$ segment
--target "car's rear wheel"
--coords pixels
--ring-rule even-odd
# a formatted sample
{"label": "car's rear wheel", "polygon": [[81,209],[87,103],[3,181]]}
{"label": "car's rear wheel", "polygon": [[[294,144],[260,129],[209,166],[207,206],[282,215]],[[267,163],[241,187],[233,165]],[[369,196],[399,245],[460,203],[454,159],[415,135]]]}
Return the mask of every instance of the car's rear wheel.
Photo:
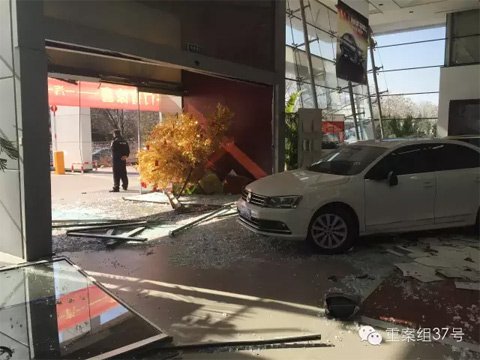
{"label": "car's rear wheel", "polygon": [[351,248],[358,235],[358,226],[354,216],[350,211],[341,207],[329,206],[318,211],[313,217],[309,226],[307,241],[314,246],[317,251],[327,254],[335,254],[344,252]]}

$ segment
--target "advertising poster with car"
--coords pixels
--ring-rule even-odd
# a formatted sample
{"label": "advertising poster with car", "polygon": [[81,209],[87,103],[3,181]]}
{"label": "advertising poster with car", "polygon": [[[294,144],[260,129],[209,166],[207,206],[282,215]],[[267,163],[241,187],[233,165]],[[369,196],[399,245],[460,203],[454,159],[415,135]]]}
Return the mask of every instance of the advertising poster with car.
{"label": "advertising poster with car", "polygon": [[337,46],[336,73],[337,77],[346,80],[362,84],[367,84],[367,62],[368,40],[368,19],[339,0],[337,7],[338,11],[338,31]]}

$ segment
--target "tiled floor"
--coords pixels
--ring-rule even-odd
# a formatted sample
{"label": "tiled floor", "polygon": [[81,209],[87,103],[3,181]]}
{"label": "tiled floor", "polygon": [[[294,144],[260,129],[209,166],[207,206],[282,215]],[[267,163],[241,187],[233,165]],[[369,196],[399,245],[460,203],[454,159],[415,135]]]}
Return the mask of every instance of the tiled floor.
{"label": "tiled floor", "polygon": [[[109,251],[101,242],[90,239],[70,238],[68,246],[58,244],[66,238],[59,235],[55,243],[57,254],[67,256],[142,314],[173,336],[176,344],[219,341],[262,339],[320,333],[324,347],[316,347],[277,349],[252,349],[229,352],[199,353],[186,352],[181,356],[186,359],[397,359],[480,359],[479,353],[468,352],[462,344],[448,345],[431,342],[389,342],[387,334],[380,326],[372,325],[385,339],[379,347],[371,345],[358,337],[360,322],[342,322],[326,318],[323,310],[325,294],[334,290],[360,294],[364,300],[386,279],[398,270],[394,265],[400,257],[385,250],[394,244],[412,243],[421,235],[388,236],[362,239],[353,250],[344,255],[326,256],[315,254],[302,242],[288,242],[253,235],[236,223],[235,218],[222,218],[195,227],[172,239],[166,230],[145,244],[127,243]],[[75,212],[87,218],[101,214],[103,219],[132,212],[153,214],[161,209],[160,205],[136,203],[128,205],[122,199],[123,194],[108,194],[111,178],[107,174],[52,176],[54,211],[74,211],[76,201],[83,207]],[[396,300],[400,303],[409,301],[399,294]],[[169,225],[175,218],[169,213]]]}
{"label": "tiled floor", "polygon": [[[238,256],[227,264],[223,262],[218,267],[212,258],[212,266],[205,266],[204,259],[196,266],[190,258],[181,266],[175,261],[192,241],[186,234],[172,242],[155,241],[148,247],[132,247],[128,245],[112,251],[79,251],[65,254],[132,306],[171,335],[177,344],[217,341],[260,339],[320,333],[322,337],[322,343],[330,347],[278,349],[254,349],[231,352],[199,353],[183,353],[185,359],[248,359],[252,358],[269,359],[351,359],[406,359],[477,358],[477,354],[458,348],[432,342],[384,342],[378,347],[359,340],[358,331],[361,324],[357,322],[342,322],[326,318],[324,314],[323,301],[325,294],[334,290],[359,292],[366,298],[394,270],[393,263],[397,260],[394,255],[386,253],[375,239],[367,239],[365,244],[345,255],[335,256],[312,255],[302,243],[273,242],[269,245],[259,245],[259,253],[245,257]],[[245,241],[245,254],[252,254],[250,241]],[[386,340],[389,334],[378,328]],[[269,243],[269,239],[258,238],[257,241]],[[211,235],[215,224],[208,225]],[[236,223],[232,222],[229,227],[235,229]]]}

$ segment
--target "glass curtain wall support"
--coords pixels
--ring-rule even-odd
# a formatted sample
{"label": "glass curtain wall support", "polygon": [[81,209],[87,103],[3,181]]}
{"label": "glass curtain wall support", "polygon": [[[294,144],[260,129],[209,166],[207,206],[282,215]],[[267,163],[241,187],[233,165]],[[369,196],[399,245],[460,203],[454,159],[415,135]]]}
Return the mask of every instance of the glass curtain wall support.
{"label": "glass curtain wall support", "polygon": [[356,109],[355,102],[353,94],[353,89],[351,81],[348,82],[349,88],[350,102],[351,106],[353,119],[354,123],[357,140],[359,140],[361,139],[359,130],[358,125]]}
{"label": "glass curtain wall support", "polygon": [[371,95],[369,86],[368,75],[367,77],[367,85],[366,83],[367,90],[368,102],[370,113],[371,122],[373,134],[373,138],[375,141],[376,137],[376,132],[374,118],[373,113],[373,109]]}
{"label": "glass curtain wall support", "polygon": [[313,69],[310,48],[310,43],[308,37],[308,31],[305,12],[305,7],[304,0],[300,0],[300,5],[302,17],[302,21],[304,36],[305,48],[307,56],[309,70],[311,82],[311,88],[314,108],[318,109],[318,102],[316,89]]}
{"label": "glass curtain wall support", "polygon": [[[372,64],[373,76],[375,88],[379,118],[380,136],[381,139],[385,138],[384,137],[384,132],[382,116],[381,104],[379,90],[377,75],[377,69],[375,63],[374,55],[373,51],[376,44],[370,33],[369,40],[370,45],[369,43],[370,56]],[[373,114],[372,117],[373,119]]]}

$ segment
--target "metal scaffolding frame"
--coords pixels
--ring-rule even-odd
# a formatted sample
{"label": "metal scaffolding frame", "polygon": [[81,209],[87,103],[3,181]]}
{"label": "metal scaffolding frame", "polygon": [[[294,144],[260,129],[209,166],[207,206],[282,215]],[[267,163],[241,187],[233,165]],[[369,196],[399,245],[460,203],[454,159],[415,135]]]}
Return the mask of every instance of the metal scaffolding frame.
{"label": "metal scaffolding frame", "polygon": [[313,69],[312,60],[310,49],[310,42],[308,38],[308,30],[305,11],[306,6],[304,4],[304,0],[300,0],[300,8],[302,16],[302,20],[304,39],[304,43],[306,52],[309,71],[311,83],[312,95],[315,109],[318,109],[318,101],[316,89],[315,84],[315,77]]}
{"label": "metal scaffolding frame", "polygon": [[[383,124],[381,102],[377,76],[379,68],[376,67],[375,62],[374,50],[376,45],[376,43],[373,38],[370,31],[369,38],[369,47],[370,57],[372,65],[372,70],[375,88],[375,93],[377,101],[377,105],[379,118],[380,138],[383,139],[385,135]],[[369,100],[371,103],[371,96]],[[373,113],[372,118],[373,120]]]}
{"label": "metal scaffolding frame", "polygon": [[[335,66],[335,60],[323,55],[319,45],[319,55],[312,53],[310,47],[312,43],[320,44],[320,36],[330,39],[331,45],[331,54],[335,55],[336,41],[337,37],[328,16],[329,21],[327,29],[318,24],[313,23],[314,18],[312,6],[318,6],[326,12],[336,12],[318,0],[298,0],[294,2],[301,7],[294,9],[290,8],[290,4],[287,0],[287,24],[290,25],[291,44],[286,44],[294,53],[295,79],[285,77],[289,81],[297,82],[297,91],[303,85],[308,85],[311,89],[311,99],[308,93],[302,92],[300,99],[303,108],[306,104],[306,100],[311,101],[314,107],[319,106],[319,99],[324,97],[326,106],[324,114],[337,114],[342,113],[347,118],[353,118],[352,127],[355,131],[357,138],[365,138],[365,125],[371,121],[370,108],[367,103],[360,103],[368,100],[367,94],[367,86],[355,84],[349,85],[348,81],[341,80],[345,85],[340,85],[340,80],[335,77],[331,77],[336,82],[335,86],[326,79],[327,69],[325,68],[326,62]],[[309,79],[299,76],[300,71],[299,56],[302,52],[307,55]],[[323,64],[323,69],[316,75],[316,70],[311,63],[312,58]],[[294,29],[303,33],[303,42],[299,44],[298,37],[295,41]],[[315,81],[316,77],[324,75],[322,83]],[[317,89],[327,89],[323,92],[318,93]],[[351,95],[350,88],[356,88]],[[357,111],[352,111],[352,107],[357,108]],[[295,27],[293,23],[295,19],[297,23]],[[344,101],[340,101],[343,96]]]}
{"label": "metal scaffolding frame", "polygon": [[[444,66],[437,64],[386,69],[383,66],[380,53],[382,49],[400,46],[413,46],[433,42],[445,41],[446,37],[396,43],[394,44],[376,45],[369,49],[371,57],[371,64],[375,62],[373,50],[378,53],[380,65],[375,64],[368,72],[369,76],[373,76],[373,88],[363,85],[352,84],[353,96],[350,97],[348,82],[341,86],[334,73],[331,69],[335,62],[335,50],[338,37],[329,19],[337,13],[319,0],[287,0],[287,24],[290,28],[291,41],[287,41],[286,46],[292,49],[294,56],[295,79],[286,76],[286,81],[296,82],[297,90],[305,89],[307,85],[311,90],[301,92],[300,100],[302,107],[318,106],[323,108],[320,103],[325,104],[324,114],[343,114],[350,119],[358,116],[358,123],[351,122],[351,128],[356,130],[357,138],[362,138],[367,130],[366,125],[369,124],[373,127],[367,131],[372,132],[375,137],[375,122],[377,122],[381,136],[384,137],[384,127],[383,120],[403,120],[398,118],[385,117],[382,111],[382,99],[394,96],[408,96],[438,94],[438,90],[434,91],[403,91],[395,93],[389,92],[385,78],[386,74],[410,71],[419,71],[437,68]],[[306,71],[306,66],[300,62],[301,57],[306,57],[301,53],[307,54],[308,77]],[[415,117],[421,121],[433,121],[437,119],[433,117]],[[324,69],[315,68],[315,63],[321,65]],[[380,85],[380,81],[383,77],[386,86]],[[320,23],[318,17],[329,20]],[[311,48],[318,44],[318,52]],[[374,120],[374,108],[378,109]],[[331,42],[332,52],[327,48]],[[330,55],[324,57],[325,51]],[[299,75],[303,68],[303,76]],[[318,89],[326,89],[319,93]],[[353,107],[357,108],[357,111],[353,111]],[[301,35],[303,40],[298,41]],[[337,86],[333,85],[335,80]],[[320,12],[324,13],[319,17]]]}

